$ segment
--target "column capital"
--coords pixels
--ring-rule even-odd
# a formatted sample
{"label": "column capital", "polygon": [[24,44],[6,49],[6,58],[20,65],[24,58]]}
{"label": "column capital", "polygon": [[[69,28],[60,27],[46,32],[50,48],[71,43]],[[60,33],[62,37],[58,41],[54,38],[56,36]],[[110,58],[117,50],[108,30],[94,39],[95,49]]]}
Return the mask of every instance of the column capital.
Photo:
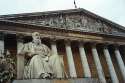
{"label": "column capital", "polygon": [[96,47],[98,43],[96,42],[91,42],[90,45],[91,43],[92,47]]}
{"label": "column capital", "polygon": [[84,42],[81,41],[77,42],[80,44],[77,45],[82,46],[84,45]]}
{"label": "column capital", "polygon": [[79,40],[78,39],[78,43],[81,45],[83,45],[87,43],[87,41]]}
{"label": "column capital", "polygon": [[119,48],[121,46],[118,44],[114,44],[112,45],[116,48]]}
{"label": "column capital", "polygon": [[105,41],[104,45],[107,46],[112,45],[110,43],[106,42]]}
{"label": "column capital", "polygon": [[55,44],[57,40],[56,38],[50,38],[50,42],[51,44]]}
{"label": "column capital", "polygon": [[123,46],[125,47],[125,43],[124,45],[120,45]]}
{"label": "column capital", "polygon": [[57,40],[56,36],[52,36],[48,38],[51,40],[56,41]]}
{"label": "column capital", "polygon": [[66,45],[70,45],[71,44],[71,40],[70,39],[66,39],[64,40]]}
{"label": "column capital", "polygon": [[109,48],[107,47],[112,44],[107,43],[104,43],[103,46],[104,49]]}

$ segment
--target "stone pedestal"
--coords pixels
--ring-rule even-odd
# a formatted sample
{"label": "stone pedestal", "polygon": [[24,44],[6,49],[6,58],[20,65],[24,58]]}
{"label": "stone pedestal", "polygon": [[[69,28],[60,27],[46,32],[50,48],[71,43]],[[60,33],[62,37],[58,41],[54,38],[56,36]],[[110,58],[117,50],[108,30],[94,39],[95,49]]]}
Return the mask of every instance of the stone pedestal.
{"label": "stone pedestal", "polygon": [[53,79],[49,80],[45,79],[36,79],[22,80],[14,80],[13,83],[100,83],[98,79],[88,78],[79,78],[77,79]]}

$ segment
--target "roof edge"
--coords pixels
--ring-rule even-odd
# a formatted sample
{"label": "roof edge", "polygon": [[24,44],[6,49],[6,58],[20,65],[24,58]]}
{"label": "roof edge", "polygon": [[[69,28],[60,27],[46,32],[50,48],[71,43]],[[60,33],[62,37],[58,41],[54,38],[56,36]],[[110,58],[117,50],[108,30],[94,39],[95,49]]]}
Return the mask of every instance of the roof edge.
{"label": "roof edge", "polygon": [[76,8],[78,9],[74,9],[62,10],[51,11],[37,12],[27,13],[15,14],[1,15],[0,16],[0,20],[10,19],[13,18],[24,17],[28,17],[37,16],[44,15],[57,14],[69,13],[78,12],[82,12],[91,16],[95,18],[96,19],[100,19],[100,20],[105,22],[120,29],[125,30],[125,27],[117,23],[103,17],[89,11],[83,8]]}

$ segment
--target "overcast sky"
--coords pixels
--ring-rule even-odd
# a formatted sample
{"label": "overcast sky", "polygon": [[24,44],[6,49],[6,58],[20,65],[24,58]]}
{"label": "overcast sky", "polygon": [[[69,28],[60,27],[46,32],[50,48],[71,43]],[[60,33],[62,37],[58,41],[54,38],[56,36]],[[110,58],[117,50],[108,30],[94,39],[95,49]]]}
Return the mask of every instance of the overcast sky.
{"label": "overcast sky", "polygon": [[[73,9],[74,7],[74,0],[0,0],[0,15],[12,14],[23,13],[40,12],[45,11],[60,10],[69,9]],[[113,21],[121,25],[125,26],[125,0],[76,0],[76,5],[77,3],[78,8],[83,8],[92,12],[103,17]]]}

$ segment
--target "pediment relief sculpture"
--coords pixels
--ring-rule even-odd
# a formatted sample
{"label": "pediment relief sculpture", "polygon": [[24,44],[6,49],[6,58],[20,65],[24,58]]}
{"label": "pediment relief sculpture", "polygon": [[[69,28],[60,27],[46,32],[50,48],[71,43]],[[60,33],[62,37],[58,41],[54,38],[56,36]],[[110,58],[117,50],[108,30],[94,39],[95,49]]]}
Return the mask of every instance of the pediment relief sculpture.
{"label": "pediment relief sculpture", "polygon": [[[91,32],[96,32],[107,33],[105,34],[109,33],[109,34],[114,33],[118,33],[122,32],[120,31],[115,27],[112,27],[108,24],[101,21],[102,20],[92,18],[84,14],[73,14],[71,15],[61,15],[51,16],[41,17],[29,19],[24,19],[26,20],[21,19],[11,20],[14,21],[24,23],[35,25],[40,26],[48,26],[54,28],[60,28],[74,30],[84,31]],[[114,30],[114,29],[118,31],[117,32],[115,31]]]}

